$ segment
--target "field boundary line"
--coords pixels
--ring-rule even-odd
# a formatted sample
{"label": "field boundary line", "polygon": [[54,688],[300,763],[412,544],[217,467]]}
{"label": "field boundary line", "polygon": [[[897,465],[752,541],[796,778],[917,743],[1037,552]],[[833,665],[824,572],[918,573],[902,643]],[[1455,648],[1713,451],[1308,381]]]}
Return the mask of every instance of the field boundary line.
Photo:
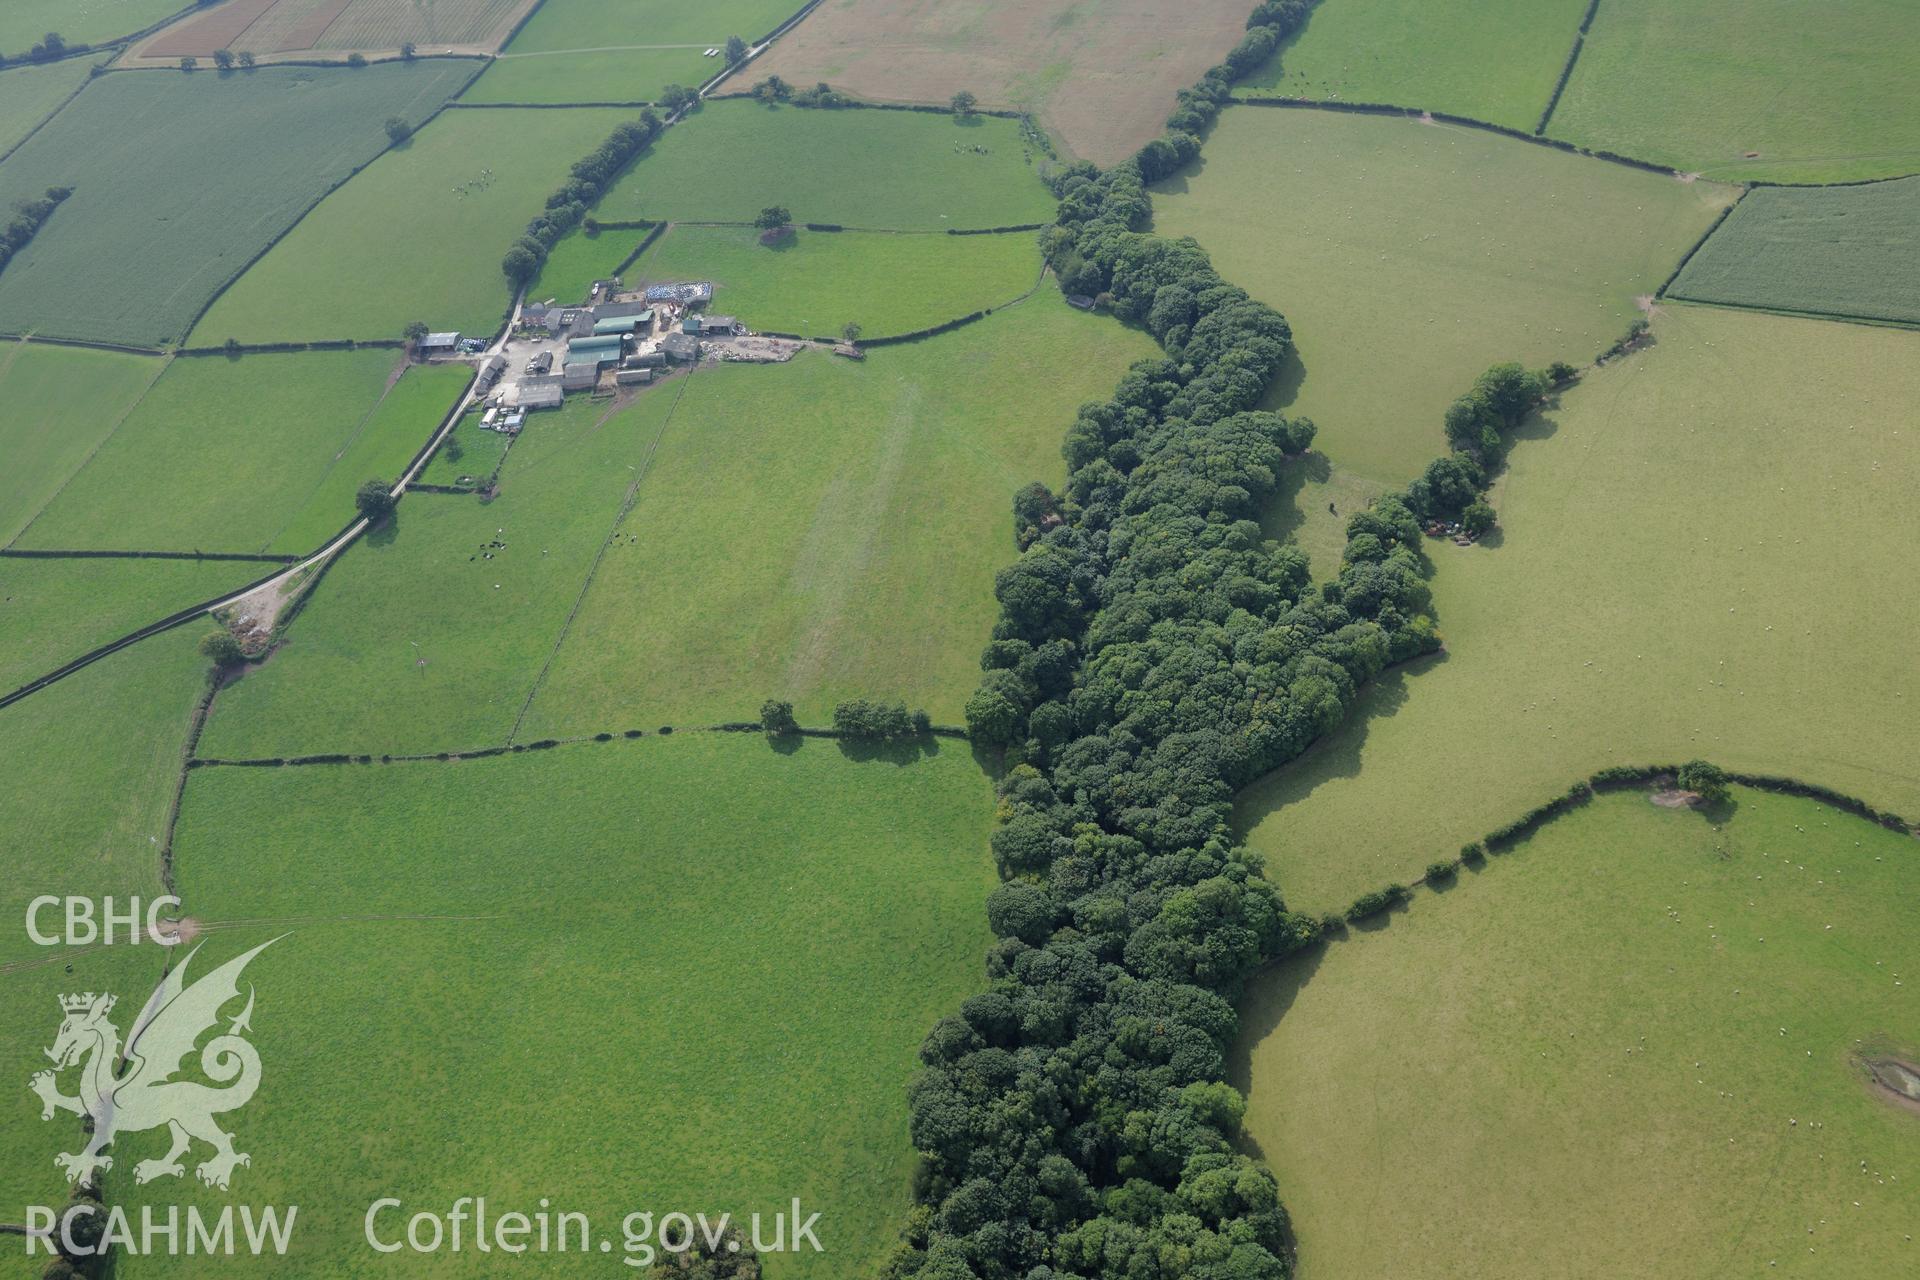
{"label": "field boundary line", "polygon": [[[662,726],[657,729],[632,729],[579,734],[515,744],[500,744],[471,749],[400,753],[342,752],[309,753],[285,757],[190,757],[185,769],[224,768],[293,768],[348,765],[360,766],[423,763],[452,763],[575,746],[699,734],[765,734],[764,726],[756,720],[684,727]],[[867,742],[834,728],[800,726],[790,736],[825,740]],[[968,731],[962,726],[933,725],[920,737],[956,741],[968,741]],[[896,745],[911,745],[912,738]]]}
{"label": "field boundary line", "polygon": [[1920,330],[1920,320],[1907,320],[1865,316],[1848,313],[1808,310],[1708,299],[1679,294],[1669,294],[1660,298],[1662,302],[1714,309],[1722,309],[1800,319],[1818,320],[1906,331]]}
{"label": "field boundary line", "polygon": [[612,109],[642,109],[661,105],[651,101],[625,101],[609,102],[593,101],[536,103],[526,102],[477,102],[449,101],[446,109],[483,111],[488,110],[547,110]]}
{"label": "field boundary line", "polygon": [[74,479],[84,471],[144,401],[170,365],[172,358],[163,356],[152,376],[101,438],[79,463],[60,483],[49,496],[0,550],[11,550],[18,542],[59,498]]}
{"label": "field boundary line", "polygon": [[[791,103],[780,104],[799,110],[815,110],[829,114],[840,111],[861,110],[894,111],[951,116],[953,112],[950,106],[913,99],[848,98],[835,106],[796,106]],[[1028,119],[1028,113],[1010,108],[989,108],[976,106],[972,114],[977,116],[1016,120]],[[755,101],[751,91],[709,95],[708,101]]]}
{"label": "field boundary line", "polygon": [[[202,321],[228,290],[303,223],[324,201],[377,161],[397,148],[401,144],[391,141],[363,163],[354,167],[315,199],[293,220],[216,289],[182,329],[179,345],[183,347],[191,340]],[[414,128],[407,138],[427,127],[445,111],[449,103],[466,91],[491,63],[491,59],[481,60],[476,70]],[[437,59],[418,59],[415,61],[431,61]]]}
{"label": "field boundary line", "polygon": [[[1382,916],[1411,905],[1413,888],[1432,890],[1435,878],[1454,880],[1464,864],[1485,860],[1488,864],[1527,843],[1558,820],[1589,805],[1599,795],[1648,790],[1664,782],[1671,783],[1681,766],[1677,764],[1614,766],[1596,771],[1514,820],[1463,847],[1459,855],[1433,863],[1427,872],[1403,884],[1394,883],[1361,896],[1381,902],[1376,910],[1358,918],[1346,917],[1339,932],[1348,933],[1347,925]],[[1807,799],[1909,838],[1920,839],[1920,826],[1897,814],[1882,810],[1857,797],[1820,784],[1788,776],[1726,770],[1726,780],[1750,789]],[[1267,971],[1292,959],[1292,955],[1277,958],[1261,968]],[[1439,878],[1431,873],[1443,864],[1446,869]]]}
{"label": "field boundary line", "polygon": [[8,547],[0,550],[0,558],[39,559],[146,559],[227,562],[268,562],[284,564],[297,564],[300,556],[264,553],[91,549],[21,549]]}
{"label": "field boundary line", "polygon": [[217,694],[224,683],[224,676],[217,671],[210,674],[191,716],[181,755],[181,760],[164,825],[160,849],[160,880],[166,893],[179,897],[174,874],[174,851],[175,835],[193,759]]}
{"label": "field boundary line", "polygon": [[1536,136],[1544,136],[1550,120],[1569,82],[1583,48],[1585,39],[1597,14],[1600,0],[1589,0],[1588,6],[1576,32],[1572,46],[1546,105],[1533,131]]}
{"label": "field boundary line", "polygon": [[1680,259],[1666,278],[1654,292],[1653,296],[1657,301],[1666,297],[1668,291],[1688,264],[1720,229],[1748,195],[1748,190],[1743,190],[1739,196],[1725,208],[1719,214]]}
{"label": "field boundary line", "polygon": [[538,674],[517,715],[506,740],[507,745],[513,746],[529,711],[566,640],[600,566],[620,527],[637,502],[640,489],[656,459],[659,445],[674,418],[687,390],[700,369],[696,363],[681,383],[674,399],[647,450],[645,457],[591,563],[581,587]]}
{"label": "field boundary line", "polygon": [[[87,88],[93,81],[95,75],[89,74],[44,117],[33,125],[31,129],[11,146],[0,152],[0,164],[4,162],[28,143]],[[0,68],[0,73],[13,67]],[[27,66],[35,64],[21,64]]]}
{"label": "field boundary line", "polygon": [[38,343],[51,346],[58,346],[114,352],[124,354],[161,358],[172,356],[178,353],[163,346],[149,347],[104,341],[44,335],[30,331],[0,332],[0,341],[20,343]]}

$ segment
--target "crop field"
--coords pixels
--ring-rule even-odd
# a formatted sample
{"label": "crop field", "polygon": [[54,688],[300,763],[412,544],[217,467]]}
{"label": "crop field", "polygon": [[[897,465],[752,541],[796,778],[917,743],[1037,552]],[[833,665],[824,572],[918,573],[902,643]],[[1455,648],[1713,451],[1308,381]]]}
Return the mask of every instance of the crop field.
{"label": "crop field", "polygon": [[292,511],[286,523],[265,546],[270,553],[298,555],[317,550],[356,517],[355,492],[366,479],[394,482],[431,438],[474,376],[469,365],[410,366],[335,455],[305,501]]}
{"label": "crop field", "polygon": [[74,193],[0,275],[0,330],[153,346],[179,340],[209,298],[335,183],[389,145],[381,123],[390,116],[420,122],[472,73],[469,62],[425,61],[337,71],[268,67],[226,76],[166,71],[113,73],[100,78],[0,166],[0,189],[36,193],[51,185],[72,186]]}
{"label": "crop field", "polygon": [[0,9],[0,50],[11,56],[20,55],[49,32],[59,32],[69,45],[102,43],[137,32],[188,7],[185,0],[8,0]]}
{"label": "crop field", "polygon": [[1014,121],[978,115],[967,125],[947,115],[885,110],[828,110],[764,106],[746,100],[710,102],[694,117],[671,129],[603,198],[595,213],[605,220],[749,221],[773,203],[787,207],[796,221],[893,230],[971,229],[1050,222],[1054,215],[1054,200],[1039,178]]}
{"label": "crop field", "polygon": [[1027,111],[1063,141],[1074,156],[1107,165],[1123,159],[1160,133],[1176,92],[1197,80],[1240,38],[1251,6],[1232,0],[1196,0],[1174,7],[1147,0],[1117,0],[1090,7],[1073,0],[1042,0],[1018,4],[995,0],[828,0],[754,66],[755,75],[778,74],[795,84],[830,83],[836,88],[878,101],[944,104],[959,89],[974,92],[984,107]]}
{"label": "crop field", "polygon": [[[995,882],[986,847],[992,792],[963,744],[941,744],[916,760],[857,761],[823,740],[778,753],[758,735],[682,734],[455,763],[195,771],[183,808],[176,863],[189,911],[223,924],[207,947],[223,956],[287,931],[248,971],[260,991],[256,1033],[269,1073],[247,1112],[247,1195],[303,1206],[294,1252],[261,1265],[276,1275],[333,1276],[364,1255],[363,1208],[383,1193],[443,1205],[481,1185],[500,1209],[549,1195],[621,1245],[616,1224],[635,1208],[769,1214],[799,1196],[826,1251],[765,1257],[770,1278],[876,1274],[909,1209],[913,1158],[902,1099],[927,1027],[982,984],[980,955],[990,940],[979,904]],[[220,1204],[222,1194],[156,1184],[147,1191]],[[349,916],[317,922],[314,903],[353,903]],[[159,1262],[138,1260],[140,1275],[177,1274]]]}
{"label": "crop field", "polygon": [[236,0],[176,25],[139,47],[136,53],[145,58],[176,58],[182,55],[208,56],[218,49],[249,50],[260,56],[309,51],[386,51],[414,42],[422,53],[495,49],[532,0]]}
{"label": "crop field", "polygon": [[1492,499],[1501,519],[1497,544],[1465,549],[1434,542],[1433,597],[1447,653],[1382,678],[1341,730],[1244,793],[1238,819],[1297,909],[1323,910],[1420,869],[1604,765],[1707,757],[1729,768],[1815,780],[1899,812],[1920,815],[1920,721],[1902,709],[1920,698],[1920,673],[1903,638],[1920,626],[1920,596],[1870,585],[1900,581],[1920,516],[1904,497],[1920,480],[1912,407],[1920,398],[1920,333],[1686,306],[1668,308],[1655,320],[1653,347],[1589,375],[1517,443]]}
{"label": "crop field", "polygon": [[0,344],[0,401],[7,409],[0,417],[0,452],[8,461],[0,475],[0,543],[10,543],[130,412],[164,367],[160,360],[112,352],[21,343]]}
{"label": "crop field", "polygon": [[[0,157],[4,155],[58,108],[89,76],[91,65],[88,59],[73,59],[45,66],[22,66],[0,71]],[[6,51],[6,46],[0,44],[0,51]]]}
{"label": "crop field", "polygon": [[1644,792],[1607,796],[1557,822],[1442,895],[1421,895],[1406,912],[1273,970],[1245,1001],[1242,1025],[1251,1087],[1247,1129],[1273,1166],[1298,1234],[1302,1280],[1474,1276],[1497,1280],[1604,1273],[1619,1276],[1787,1276],[1871,1280],[1910,1272],[1920,1194],[1912,1115],[1871,1086],[1863,1058],[1916,1055],[1914,940],[1920,921],[1913,840],[1808,801],[1737,789],[1732,817],[1712,823],[1699,813],[1656,808]]}
{"label": "crop field", "polygon": [[1043,263],[1033,233],[969,236],[879,233],[818,233],[801,230],[772,246],[764,245],[752,228],[679,226],[662,236],[625,274],[630,284],[709,279],[716,287],[711,309],[738,315],[751,329],[834,337],[848,321],[858,323],[868,337],[912,332],[1014,300],[1034,288]]}
{"label": "crop field", "polygon": [[[153,895],[159,891],[160,839],[179,772],[192,709],[203,689],[205,663],[194,650],[201,632],[188,626],[118,653],[0,712],[0,847],[7,849],[7,874],[0,878],[0,909],[10,926],[0,933],[0,1023],[10,1030],[0,1041],[0,1068],[20,1085],[48,1063],[42,1051],[53,1042],[61,1016],[58,995],[91,989],[127,992],[129,1003],[142,999],[157,977],[160,959],[151,945],[51,949],[31,944],[22,926],[29,901],[42,894]],[[44,1124],[29,1094],[23,1104],[0,1107],[0,1196],[11,1205],[55,1204],[66,1189],[50,1153],[74,1149],[80,1122],[71,1116]]]}
{"label": "crop field", "polygon": [[427,493],[404,502],[390,527],[344,552],[274,658],[223,692],[202,743],[203,755],[237,758],[339,751],[401,754],[473,749],[505,742],[552,649],[679,388],[672,385],[644,395],[623,413],[578,397],[562,411],[536,416],[509,454],[497,500]]}
{"label": "crop field", "polygon": [[1237,93],[1278,95],[1328,101],[1379,103],[1449,112],[1531,132],[1548,103],[1587,8],[1587,0],[1346,0],[1316,7],[1302,31],[1281,49],[1272,63],[1236,84]]}
{"label": "crop field", "polygon": [[522,739],[660,724],[701,724],[752,718],[766,696],[790,699],[804,724],[825,724],[836,701],[855,696],[900,698],[947,724],[958,723],[996,614],[993,575],[1014,558],[1010,497],[1027,480],[1060,481],[1059,433],[1081,403],[1100,395],[1149,347],[1145,336],[1073,311],[1048,292],[969,327],[918,343],[875,350],[858,366],[815,352],[785,367],[703,368],[687,387],[635,506],[615,537],[522,727]]}
{"label": "crop field", "polygon": [[1667,292],[1674,297],[1746,307],[1920,324],[1920,176],[1887,182],[1834,188],[1754,188],[1688,264]]}
{"label": "crop field", "polygon": [[435,329],[492,334],[504,320],[510,296],[498,260],[577,160],[634,113],[605,110],[447,111],[403,146],[393,150],[324,202],[218,300],[195,330],[195,343],[217,345],[232,335],[249,342],[398,338],[408,323],[421,319]]}
{"label": "crop field", "polygon": [[[751,43],[768,34],[800,8],[805,0],[704,0],[698,5],[647,4],[638,13],[630,0],[547,0],[467,95],[467,101],[494,103],[654,102],[669,83],[695,88],[724,70],[724,58],[703,56],[708,48],[723,47],[734,34]],[[757,62],[751,74],[763,74]]]}
{"label": "crop field", "polygon": [[269,563],[115,559],[51,559],[0,557],[0,693],[5,693],[147,623],[250,582],[273,569]]}
{"label": "crop field", "polygon": [[1734,5],[1707,0],[1603,0],[1569,84],[1549,124],[1549,135],[1724,180],[1760,179],[1801,183],[1845,181],[1910,174],[1920,169],[1920,48],[1910,39],[1914,14],[1908,0],[1852,0],[1811,10],[1794,0],[1747,0]]}
{"label": "crop field", "polygon": [[353,443],[397,368],[398,352],[375,350],[176,359],[135,408],[15,542],[25,548],[248,552],[261,551],[288,523],[289,515],[322,487],[337,455]]}
{"label": "crop field", "polygon": [[[1321,430],[1315,448],[1331,460],[1333,472],[1302,487],[1299,498],[1302,541],[1336,564],[1348,507],[1340,505],[1342,485],[1356,497],[1407,482],[1445,449],[1442,413],[1486,367],[1504,360],[1585,362],[1616,339],[1735,192],[1712,184],[1691,184],[1478,131],[1391,118],[1248,106],[1229,109],[1216,128],[1197,172],[1165,181],[1155,195],[1156,229],[1162,235],[1195,235],[1225,276],[1286,314],[1295,331],[1299,362],[1275,385],[1274,406],[1313,418]],[[1331,499],[1344,514],[1321,516]]]}

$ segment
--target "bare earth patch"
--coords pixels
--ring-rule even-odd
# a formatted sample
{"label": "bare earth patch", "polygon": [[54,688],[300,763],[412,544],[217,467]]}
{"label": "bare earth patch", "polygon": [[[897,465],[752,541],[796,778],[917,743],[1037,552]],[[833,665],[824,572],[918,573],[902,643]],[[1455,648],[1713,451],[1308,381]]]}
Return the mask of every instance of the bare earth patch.
{"label": "bare earth patch", "polygon": [[1870,1074],[1874,1094],[1907,1110],[1920,1114],[1920,1066],[1892,1058],[1865,1059],[1863,1064]]}
{"label": "bare earth patch", "polygon": [[1682,809],[1695,806],[1699,798],[1695,792],[1676,789],[1661,789],[1650,792],[1649,801],[1659,807],[1671,809]]}
{"label": "bare earth patch", "polygon": [[755,64],[756,74],[777,74],[798,85],[823,81],[874,101],[943,103],[960,89],[974,92],[984,108],[1029,110],[1058,135],[1077,157],[1110,165],[1159,135],[1177,90],[1197,80],[1240,36],[1251,5],[1245,0],[898,0],[828,0]]}

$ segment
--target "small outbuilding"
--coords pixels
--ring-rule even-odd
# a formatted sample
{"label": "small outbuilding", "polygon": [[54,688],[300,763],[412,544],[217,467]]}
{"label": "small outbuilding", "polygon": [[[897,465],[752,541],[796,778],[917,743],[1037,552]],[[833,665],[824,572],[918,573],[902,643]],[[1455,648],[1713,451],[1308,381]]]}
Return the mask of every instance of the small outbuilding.
{"label": "small outbuilding", "polygon": [[662,340],[660,349],[668,360],[681,363],[691,363],[697,361],[699,354],[699,343],[696,338],[683,334],[672,334]]}
{"label": "small outbuilding", "polygon": [[615,376],[615,381],[617,386],[646,385],[652,380],[654,370],[647,368],[621,369]]}
{"label": "small outbuilding", "polygon": [[418,342],[417,349],[421,355],[429,357],[453,355],[457,352],[461,338],[460,332],[434,332],[428,334]]}

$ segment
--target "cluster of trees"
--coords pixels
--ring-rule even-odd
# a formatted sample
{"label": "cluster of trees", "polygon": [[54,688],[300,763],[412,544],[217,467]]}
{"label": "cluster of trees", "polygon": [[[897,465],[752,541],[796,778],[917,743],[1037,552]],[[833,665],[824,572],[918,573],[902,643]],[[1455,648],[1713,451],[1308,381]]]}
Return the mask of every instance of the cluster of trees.
{"label": "cluster of trees", "polygon": [[802,107],[837,108],[851,105],[852,98],[833,89],[824,80],[807,89],[796,88],[778,75],[771,75],[751,86],[751,97],[765,104],[786,103]]}
{"label": "cluster of trees", "polygon": [[862,741],[887,742],[902,741],[927,735],[931,727],[930,716],[923,710],[908,711],[902,702],[886,702],[857,698],[839,702],[833,710],[833,724],[835,732],[845,738]]}
{"label": "cluster of trees", "polygon": [[643,110],[638,120],[620,125],[595,151],[572,165],[569,179],[548,196],[544,212],[530,222],[521,237],[508,249],[501,263],[503,274],[516,290],[532,280],[554,244],[583,220],[587,209],[599,199],[608,184],[657,137],[663,126],[660,118],[651,108]]}
{"label": "cluster of trees", "polygon": [[49,187],[40,198],[15,201],[13,216],[0,231],[0,271],[30,241],[56,208],[72,194],[72,189],[67,187]]}
{"label": "cluster of trees", "polygon": [[1246,34],[1222,62],[1210,69],[1198,82],[1178,93],[1176,111],[1168,118],[1166,133],[1146,145],[1134,158],[1145,180],[1151,183],[1177,170],[1199,154],[1198,135],[1216,119],[1223,106],[1230,100],[1232,83],[1267,62],[1285,39],[1301,27],[1317,0],[1266,0],[1249,15]]}
{"label": "cluster of trees", "polygon": [[1061,492],[1030,484],[1014,500],[1020,558],[995,581],[1001,610],[966,717],[975,742],[1006,752],[994,851],[1006,879],[989,899],[991,988],[937,1025],[920,1052],[926,1069],[912,1089],[912,1134],[928,1163],[924,1198],[891,1272],[918,1280],[1155,1280],[1170,1276],[1276,1280],[1286,1274],[1287,1224],[1271,1174],[1236,1149],[1243,1101],[1222,1078],[1236,1024],[1232,1001],[1252,970],[1319,937],[1321,923],[1291,911],[1226,825],[1232,796],[1243,783],[1291,758],[1341,719],[1362,684],[1390,663],[1435,648],[1412,513],[1396,503],[1355,517],[1338,579],[1316,589],[1302,553],[1262,538],[1257,519],[1289,458],[1311,448],[1314,424],[1256,407],[1292,345],[1285,319],[1219,276],[1196,243],[1144,234],[1151,213],[1140,160],[1104,172],[1078,165],[1054,180],[1061,212],[1042,243],[1067,292],[1089,294],[1156,337],[1165,355],[1135,364],[1110,399],[1082,407],[1064,445],[1069,477]]}
{"label": "cluster of trees", "polygon": [[83,54],[90,50],[90,46],[84,43],[69,45],[58,32],[48,32],[24,54],[10,59],[0,53],[0,67],[10,62],[46,63],[71,55]]}

